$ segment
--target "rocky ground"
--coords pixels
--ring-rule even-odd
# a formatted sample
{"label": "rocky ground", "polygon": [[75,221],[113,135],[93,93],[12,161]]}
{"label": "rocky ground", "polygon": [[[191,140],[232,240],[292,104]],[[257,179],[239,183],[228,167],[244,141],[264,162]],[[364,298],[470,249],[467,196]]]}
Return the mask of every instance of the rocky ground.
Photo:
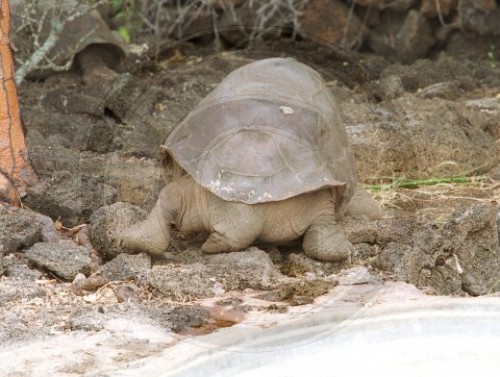
{"label": "rocky ground", "polygon": [[[257,49],[232,52],[183,45],[154,62],[136,56],[134,68],[112,79],[88,87],[78,71],[54,75],[42,82],[26,81],[20,88],[23,115],[32,162],[41,180],[30,189],[22,210],[0,206],[0,360],[1,376],[60,376],[105,375],[187,339],[225,327],[238,326],[269,327],[278,321],[304,318],[325,305],[325,297],[334,297],[345,303],[365,303],[377,294],[373,287],[389,287],[402,295],[409,289],[418,296],[496,296],[500,290],[500,215],[496,201],[500,196],[500,62],[490,59],[471,61],[456,58],[444,52],[432,60],[423,59],[404,66],[370,54],[347,55],[322,44],[285,42],[278,46],[264,42]],[[343,224],[355,251],[352,266],[317,262],[305,257],[299,248],[282,249],[264,244],[235,254],[203,255],[200,248],[204,236],[191,240],[178,239],[163,259],[124,254],[116,241],[119,230],[143,218],[155,200],[159,189],[170,179],[159,146],[172,129],[228,72],[254,59],[278,55],[292,56],[320,70],[341,103],[345,124],[357,159],[359,178],[384,208],[384,218],[377,221],[356,221],[346,218]],[[363,293],[350,287],[369,287]]]}

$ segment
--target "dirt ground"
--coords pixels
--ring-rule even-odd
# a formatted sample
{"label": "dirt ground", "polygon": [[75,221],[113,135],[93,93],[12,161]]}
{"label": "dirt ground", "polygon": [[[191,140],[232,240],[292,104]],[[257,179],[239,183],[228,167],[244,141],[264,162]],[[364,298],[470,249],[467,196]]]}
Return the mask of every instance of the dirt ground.
{"label": "dirt ground", "polygon": [[[156,62],[135,56],[133,68],[98,84],[86,87],[79,70],[58,74],[39,82],[25,82],[19,89],[31,158],[41,181],[30,190],[23,211],[0,207],[0,227],[5,247],[0,282],[0,376],[95,376],[118,375],[132,364],[217,330],[233,326],[267,328],[281,322],[301,320],[329,305],[331,299],[354,307],[353,313],[388,290],[390,300],[484,296],[496,297],[500,289],[500,218],[496,201],[500,198],[500,62],[485,61],[471,62],[443,55],[434,60],[420,60],[408,66],[390,63],[375,55],[348,58],[318,45],[285,43],[280,47],[265,45],[252,51],[220,52],[188,45],[173,50]],[[345,220],[343,224],[355,251],[352,265],[315,262],[304,256],[300,248],[280,249],[269,244],[221,256],[206,256],[199,251],[203,236],[193,240],[179,239],[163,259],[121,254],[114,239],[117,231],[141,218],[154,202],[159,189],[170,179],[163,169],[160,145],[175,125],[230,71],[255,59],[279,55],[292,56],[320,70],[341,102],[345,123],[357,158],[359,178],[384,208],[384,218],[376,221]]]}

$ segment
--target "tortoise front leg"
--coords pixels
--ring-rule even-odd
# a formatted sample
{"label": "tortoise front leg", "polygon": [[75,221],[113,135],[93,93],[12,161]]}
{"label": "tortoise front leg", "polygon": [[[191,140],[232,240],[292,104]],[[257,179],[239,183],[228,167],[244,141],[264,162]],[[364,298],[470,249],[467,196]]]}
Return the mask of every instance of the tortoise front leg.
{"label": "tortoise front leg", "polygon": [[138,252],[145,252],[154,255],[162,255],[167,249],[170,244],[171,236],[171,226],[174,221],[175,209],[175,202],[172,201],[172,197],[176,198],[176,195],[172,195],[172,186],[168,185],[160,192],[159,198],[152,210],[145,220],[138,223],[123,231],[121,235],[121,245],[128,249]]}

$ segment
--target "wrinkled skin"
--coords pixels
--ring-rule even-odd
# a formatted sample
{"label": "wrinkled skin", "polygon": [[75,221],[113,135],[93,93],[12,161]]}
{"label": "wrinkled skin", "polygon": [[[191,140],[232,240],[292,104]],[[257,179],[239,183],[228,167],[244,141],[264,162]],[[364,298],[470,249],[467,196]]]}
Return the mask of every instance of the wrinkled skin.
{"label": "wrinkled skin", "polygon": [[[190,177],[185,177],[166,186],[161,192],[154,208],[145,220],[124,231],[122,235],[122,245],[128,249],[160,256],[167,250],[171,239],[171,230],[174,225],[183,235],[187,236],[202,232],[209,232],[209,236],[202,246],[204,253],[218,253],[244,250],[254,243],[263,243],[286,244],[303,236],[303,247],[305,254],[314,259],[325,261],[339,261],[350,260],[351,246],[342,228],[337,224],[334,205],[335,201],[335,190],[328,189],[307,193],[282,201],[253,204],[225,201],[200,186]],[[380,217],[380,209],[374,200],[362,189],[358,188],[355,193],[352,202],[357,204],[347,208],[347,215],[356,218],[364,217],[371,219]]]}

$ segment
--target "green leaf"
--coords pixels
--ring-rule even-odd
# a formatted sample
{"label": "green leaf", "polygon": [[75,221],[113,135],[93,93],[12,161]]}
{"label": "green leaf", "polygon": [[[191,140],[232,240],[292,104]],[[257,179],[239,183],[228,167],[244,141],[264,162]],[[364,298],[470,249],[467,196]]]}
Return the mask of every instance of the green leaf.
{"label": "green leaf", "polygon": [[120,28],[119,26],[118,33],[120,34],[127,44],[130,43],[131,39],[129,31],[127,27],[123,26],[121,26]]}

